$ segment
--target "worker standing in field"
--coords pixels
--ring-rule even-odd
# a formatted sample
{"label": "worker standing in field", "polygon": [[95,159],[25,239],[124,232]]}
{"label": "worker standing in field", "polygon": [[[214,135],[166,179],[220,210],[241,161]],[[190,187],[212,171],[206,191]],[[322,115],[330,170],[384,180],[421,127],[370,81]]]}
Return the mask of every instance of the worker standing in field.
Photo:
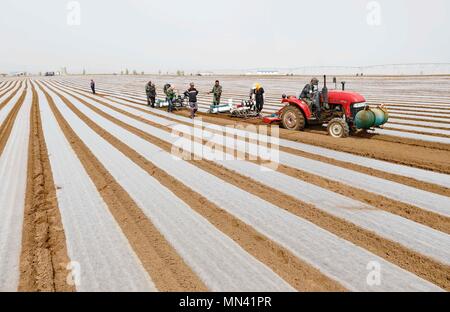
{"label": "worker standing in field", "polygon": [[251,99],[254,95],[256,106],[256,110],[259,116],[263,109],[264,103],[264,95],[265,91],[261,85],[262,84],[256,83],[252,89],[250,95]]}
{"label": "worker standing in field", "polygon": [[146,92],[148,105],[152,107],[153,108],[155,107],[156,97],[156,88],[154,84],[150,81],[149,81],[146,86]]}
{"label": "worker standing in field", "polygon": [[209,92],[209,94],[213,94],[213,105],[215,106],[219,106],[221,101],[222,91],[222,87],[220,84],[219,80],[216,80],[211,92]]}
{"label": "worker standing in field", "polygon": [[90,86],[93,94],[96,94],[95,87],[95,83],[93,79],[91,79]]}
{"label": "worker standing in field", "polygon": [[189,101],[189,106],[191,111],[191,115],[190,118],[193,119],[195,118],[195,115],[198,110],[197,97],[198,93],[199,93],[197,89],[195,87],[194,83],[190,83],[190,88],[183,94],[188,97]]}
{"label": "worker standing in field", "polygon": [[175,99],[176,95],[174,89],[174,87],[169,84],[167,84],[165,89],[166,99],[168,103],[168,111],[169,113],[173,112],[173,100]]}

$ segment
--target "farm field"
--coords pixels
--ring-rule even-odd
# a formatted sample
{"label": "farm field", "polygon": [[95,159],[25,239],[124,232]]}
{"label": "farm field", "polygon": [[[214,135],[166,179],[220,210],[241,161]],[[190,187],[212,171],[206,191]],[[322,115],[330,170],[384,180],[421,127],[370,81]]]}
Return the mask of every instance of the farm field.
{"label": "farm field", "polygon": [[[450,77],[338,77],[347,83],[345,88],[362,93],[370,105],[385,104],[391,114],[389,123],[373,132],[344,139],[332,139],[320,127],[301,132],[279,131],[279,139],[264,133],[253,133],[260,120],[245,121],[205,114],[212,100],[209,94],[215,79],[210,77],[100,76],[73,76],[0,79],[0,204],[0,291],[370,291],[450,291]],[[297,95],[311,77],[268,77],[224,76],[219,78],[224,89],[222,101],[246,99],[252,84],[258,80],[266,90],[265,115],[278,111],[282,93]],[[201,125],[193,123],[185,110],[173,114],[147,107],[144,88],[149,79],[156,83],[160,99],[164,83],[172,83],[182,92],[192,80],[200,92]],[[260,142],[270,142],[265,153],[277,156],[276,167],[257,157]],[[186,157],[174,156],[174,147],[181,143]],[[96,81],[97,95],[90,94],[89,81],[92,77]],[[243,158],[230,157],[227,147],[242,154]]]}

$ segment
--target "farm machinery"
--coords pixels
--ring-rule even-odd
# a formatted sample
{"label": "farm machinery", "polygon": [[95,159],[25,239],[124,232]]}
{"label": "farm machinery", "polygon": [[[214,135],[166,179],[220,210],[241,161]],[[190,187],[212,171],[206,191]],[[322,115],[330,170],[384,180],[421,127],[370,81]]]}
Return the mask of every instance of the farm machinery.
{"label": "farm machinery", "polygon": [[[184,95],[177,95],[173,101],[172,101],[174,109],[178,110],[183,109],[183,108],[188,106],[188,97]],[[160,108],[169,106],[167,99],[157,99],[155,105],[155,107]]]}
{"label": "farm machinery", "polygon": [[242,100],[240,104],[233,104],[231,100],[228,104],[216,105],[212,105],[208,111],[208,113],[213,114],[217,114],[224,113],[228,114],[232,117],[241,118],[248,119],[246,118],[251,118],[259,116],[259,115],[256,109],[256,102],[252,99],[247,100]]}
{"label": "farm machinery", "polygon": [[[365,98],[360,94],[343,90],[328,90],[326,84],[326,76],[324,76],[324,86],[321,91],[316,90],[311,103],[295,96],[282,95],[282,102],[286,105],[275,114],[263,118],[263,122],[267,124],[279,123],[284,128],[290,130],[302,131],[307,127],[327,124],[328,133],[333,137],[338,138],[344,138],[349,136],[351,132],[355,132],[359,130],[367,130],[373,128],[380,127],[388,121],[388,111],[382,106],[375,108],[370,108],[367,104]],[[321,110],[316,110],[318,106]]]}
{"label": "farm machinery", "polygon": [[245,119],[250,118],[258,117],[260,115],[259,114],[256,108],[256,104],[254,100],[250,99],[251,100],[243,100],[240,104],[233,107],[230,111],[232,117],[243,118]]}

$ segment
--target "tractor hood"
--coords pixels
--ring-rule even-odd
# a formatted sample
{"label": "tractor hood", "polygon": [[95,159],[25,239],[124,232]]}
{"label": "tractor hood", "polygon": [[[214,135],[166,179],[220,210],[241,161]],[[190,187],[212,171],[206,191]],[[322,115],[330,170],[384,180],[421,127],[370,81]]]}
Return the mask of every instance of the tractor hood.
{"label": "tractor hood", "polygon": [[355,92],[347,91],[330,90],[328,95],[330,104],[339,104],[343,105],[348,104],[359,103],[366,102],[366,99],[361,95]]}

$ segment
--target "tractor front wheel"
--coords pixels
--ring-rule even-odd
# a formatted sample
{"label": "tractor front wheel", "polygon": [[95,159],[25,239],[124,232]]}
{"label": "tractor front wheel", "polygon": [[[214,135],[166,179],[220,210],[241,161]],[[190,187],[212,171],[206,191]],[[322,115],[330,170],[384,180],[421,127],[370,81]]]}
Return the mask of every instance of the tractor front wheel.
{"label": "tractor front wheel", "polygon": [[293,106],[289,106],[284,109],[282,114],[281,117],[281,121],[282,127],[288,130],[302,131],[305,127],[305,119],[301,111],[297,108]]}
{"label": "tractor front wheel", "polygon": [[336,118],[331,120],[328,124],[328,132],[332,137],[337,138],[344,138],[348,137],[350,133],[350,129],[349,126],[346,121],[340,118]]}

